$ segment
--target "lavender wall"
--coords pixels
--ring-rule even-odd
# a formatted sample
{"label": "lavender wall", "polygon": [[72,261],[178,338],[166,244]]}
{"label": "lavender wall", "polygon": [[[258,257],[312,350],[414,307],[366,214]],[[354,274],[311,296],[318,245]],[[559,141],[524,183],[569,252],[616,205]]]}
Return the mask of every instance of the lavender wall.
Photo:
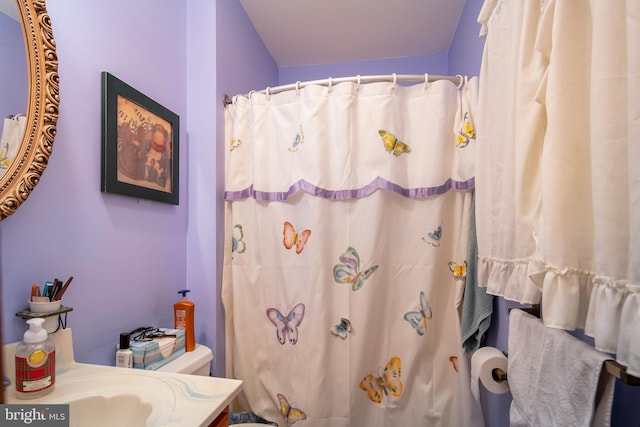
{"label": "lavender wall", "polygon": [[[113,365],[115,347],[120,333],[142,325],[173,325],[172,304],[178,297],[176,291],[184,287],[186,275],[187,175],[183,172],[180,178],[180,205],[176,206],[100,192],[101,126],[101,71],[108,71],[175,112],[185,121],[186,115],[185,7],[182,3],[169,0],[114,0],[107,2],[71,2],[64,0],[47,0],[47,7],[52,20],[59,62],[61,106],[58,130],[49,164],[39,184],[18,212],[0,223],[0,278],[2,290],[3,342],[20,339],[27,325],[13,313],[26,307],[31,284],[73,275],[74,279],[62,303],[74,309],[68,316],[68,324],[74,331],[76,360],[84,362]],[[181,171],[187,171],[187,156],[181,156]],[[186,141],[186,128],[181,126],[180,139]]]}
{"label": "lavender wall", "polygon": [[[218,307],[219,293],[216,284],[217,265],[214,261],[216,257],[216,224],[221,221],[215,210],[215,200],[212,193],[216,180],[218,165],[215,140],[216,124],[216,103],[212,101],[217,98],[214,82],[216,78],[216,28],[214,24],[216,16],[216,2],[200,1],[186,1],[186,16],[187,112],[184,123],[188,133],[187,155],[188,165],[185,175],[188,181],[188,216],[186,234],[186,276],[182,281],[193,290],[189,298],[196,304],[195,313],[195,328],[196,342],[206,345],[214,350],[213,373],[221,375],[214,365],[221,359],[217,342],[222,334],[217,330],[224,331]],[[207,213],[202,216],[199,212]]]}
{"label": "lavender wall", "polygon": [[302,66],[281,67],[279,73],[279,84],[290,84],[299,81],[304,81],[324,79],[331,77],[345,77],[363,75],[410,74],[422,74],[426,72],[436,75],[448,75],[448,53],[409,57],[385,58],[373,60]]}
{"label": "lavender wall", "polygon": [[27,67],[24,42],[23,39],[22,28],[18,22],[5,14],[0,12],[0,58],[2,58],[2,65],[0,68],[0,100],[0,132],[2,129],[2,120],[8,115],[13,115],[26,112],[28,85],[28,81],[25,76],[27,75]]}
{"label": "lavender wall", "polygon": [[[222,106],[222,95],[226,93],[230,96],[247,93],[251,90],[257,90],[278,84],[278,77],[279,69],[240,4],[237,0],[218,5],[218,15],[216,20],[218,49],[217,56],[217,79],[216,84],[219,91],[219,97],[216,101],[216,105]],[[222,119],[222,110],[220,110],[220,118]]]}
{"label": "lavender wall", "polygon": [[467,0],[458,24],[449,53],[448,73],[472,76],[479,76],[484,44],[484,40],[479,37],[480,25],[476,22],[484,0]]}

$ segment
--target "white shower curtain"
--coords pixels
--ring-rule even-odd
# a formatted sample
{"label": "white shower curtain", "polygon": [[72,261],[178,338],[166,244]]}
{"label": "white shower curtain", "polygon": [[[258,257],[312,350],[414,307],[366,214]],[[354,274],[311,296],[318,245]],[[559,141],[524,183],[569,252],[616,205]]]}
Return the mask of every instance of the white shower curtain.
{"label": "white shower curtain", "polygon": [[286,92],[238,97],[225,109],[226,165],[226,230],[222,296],[226,314],[227,376],[244,380],[243,392],[232,409],[250,411],[284,426],[454,426],[481,425],[469,389],[469,367],[460,344],[459,308],[464,284],[471,191],[474,184],[474,148],[473,107],[478,84],[474,77],[460,89],[449,81],[403,86],[385,82],[367,84],[341,83],[332,87],[312,86]]}

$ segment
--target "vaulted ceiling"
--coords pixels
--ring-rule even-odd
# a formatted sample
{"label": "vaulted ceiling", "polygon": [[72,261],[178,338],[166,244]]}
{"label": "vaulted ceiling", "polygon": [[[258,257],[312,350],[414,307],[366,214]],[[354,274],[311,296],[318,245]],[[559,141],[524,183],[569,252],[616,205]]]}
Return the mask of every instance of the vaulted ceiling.
{"label": "vaulted ceiling", "polygon": [[279,67],[296,66],[410,56],[417,56],[448,52],[466,0],[249,0],[239,0],[255,28]]}

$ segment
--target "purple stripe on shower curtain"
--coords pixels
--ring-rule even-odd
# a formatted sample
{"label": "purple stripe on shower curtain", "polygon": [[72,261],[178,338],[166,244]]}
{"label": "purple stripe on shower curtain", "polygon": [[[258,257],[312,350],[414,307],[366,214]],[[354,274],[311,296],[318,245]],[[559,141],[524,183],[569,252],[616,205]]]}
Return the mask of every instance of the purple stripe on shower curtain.
{"label": "purple stripe on shower curtain", "polygon": [[409,198],[417,198],[434,196],[443,194],[450,190],[464,191],[474,188],[475,183],[475,179],[471,178],[465,181],[457,181],[450,178],[442,185],[434,187],[422,187],[406,189],[383,178],[378,177],[369,184],[359,189],[333,190],[328,190],[314,185],[304,180],[300,180],[291,186],[287,192],[272,192],[258,191],[253,189],[253,185],[245,189],[237,191],[225,191],[224,196],[224,201],[236,201],[252,197],[257,200],[264,201],[284,201],[297,192],[302,191],[322,198],[336,200],[345,200],[363,198],[368,196],[378,189],[383,189],[403,196]]}

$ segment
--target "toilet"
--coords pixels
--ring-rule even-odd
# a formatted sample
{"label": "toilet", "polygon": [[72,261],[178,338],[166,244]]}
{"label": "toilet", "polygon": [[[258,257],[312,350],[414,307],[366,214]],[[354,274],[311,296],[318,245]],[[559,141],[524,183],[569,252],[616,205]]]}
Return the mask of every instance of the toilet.
{"label": "toilet", "polygon": [[179,373],[204,376],[210,376],[210,365],[213,358],[213,353],[211,349],[201,344],[196,344],[194,351],[187,352],[157,369],[157,371]]}

